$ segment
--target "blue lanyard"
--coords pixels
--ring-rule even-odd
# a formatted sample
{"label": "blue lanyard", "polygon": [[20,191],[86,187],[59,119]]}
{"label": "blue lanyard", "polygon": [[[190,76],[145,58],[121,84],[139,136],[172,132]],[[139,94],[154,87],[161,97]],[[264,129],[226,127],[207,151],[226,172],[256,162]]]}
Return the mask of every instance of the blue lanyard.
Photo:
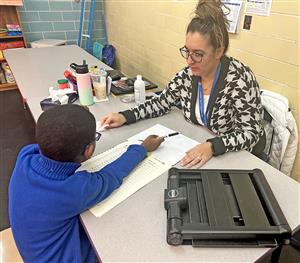
{"label": "blue lanyard", "polygon": [[209,102],[211,98],[211,94],[212,94],[215,87],[215,86],[220,74],[221,65],[219,62],[219,64],[216,71],[214,78],[213,85],[210,94],[209,100],[205,111],[204,108],[204,97],[203,92],[202,85],[200,81],[198,83],[199,104],[199,107],[201,119],[204,125],[207,126],[208,121],[207,118],[207,113]]}

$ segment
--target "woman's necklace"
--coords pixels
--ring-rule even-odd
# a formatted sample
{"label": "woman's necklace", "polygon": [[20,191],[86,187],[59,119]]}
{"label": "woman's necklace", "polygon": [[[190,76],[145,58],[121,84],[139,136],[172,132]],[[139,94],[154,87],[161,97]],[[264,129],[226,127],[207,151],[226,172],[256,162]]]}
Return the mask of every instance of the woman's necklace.
{"label": "woman's necklace", "polygon": [[213,80],[208,82],[203,83],[203,81],[201,82],[202,86],[204,96],[205,95],[210,95],[211,90],[213,82]]}

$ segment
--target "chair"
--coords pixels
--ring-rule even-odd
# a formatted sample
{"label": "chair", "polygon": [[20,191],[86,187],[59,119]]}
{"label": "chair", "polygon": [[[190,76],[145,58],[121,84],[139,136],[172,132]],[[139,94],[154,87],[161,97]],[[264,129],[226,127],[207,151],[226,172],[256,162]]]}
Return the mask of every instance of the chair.
{"label": "chair", "polygon": [[265,131],[266,137],[266,144],[263,152],[260,158],[266,162],[269,162],[270,156],[272,150],[272,146],[274,137],[274,133],[275,131],[273,125],[272,127],[272,122],[273,118],[272,117],[264,107],[262,116],[263,122],[263,126]]}
{"label": "chair", "polygon": [[297,151],[298,137],[297,125],[289,107],[289,103],[287,98],[277,93],[266,90],[261,90],[261,99],[263,107],[263,117],[262,115],[264,129],[266,134],[266,145],[262,159],[264,160],[277,169],[289,176],[292,170]]}
{"label": "chair", "polygon": [[92,53],[94,57],[99,58],[97,59],[102,60],[102,51],[104,46],[101,43],[95,42],[94,41]]}

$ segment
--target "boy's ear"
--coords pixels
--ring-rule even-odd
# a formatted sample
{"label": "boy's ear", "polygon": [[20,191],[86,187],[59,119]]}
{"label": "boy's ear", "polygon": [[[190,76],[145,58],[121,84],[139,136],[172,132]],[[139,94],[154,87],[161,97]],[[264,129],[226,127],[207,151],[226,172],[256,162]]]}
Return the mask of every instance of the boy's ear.
{"label": "boy's ear", "polygon": [[86,148],[83,155],[84,155],[85,160],[87,160],[93,155],[95,148],[95,143],[90,143]]}

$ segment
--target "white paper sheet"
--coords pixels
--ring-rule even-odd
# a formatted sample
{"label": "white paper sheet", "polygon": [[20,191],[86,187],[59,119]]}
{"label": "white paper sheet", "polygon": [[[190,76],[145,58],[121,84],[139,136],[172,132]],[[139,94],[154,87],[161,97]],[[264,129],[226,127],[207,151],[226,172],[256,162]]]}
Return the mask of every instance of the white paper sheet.
{"label": "white paper sheet", "polygon": [[[149,156],[132,171],[129,176],[125,177],[123,180],[123,184],[116,190],[106,199],[93,207],[89,210],[97,217],[100,217],[133,194],[141,188],[162,174],[171,167],[157,160],[153,156]],[[99,170],[119,157],[125,152],[129,144],[130,143],[126,142],[120,144],[113,148],[105,152],[94,157],[82,164],[82,166],[77,170],[86,170],[91,172]]]}
{"label": "white paper sheet", "polygon": [[227,18],[229,22],[229,27],[228,31],[231,33],[237,33],[238,25],[240,21],[240,16],[242,4],[242,0],[224,0],[222,1],[227,8],[229,8],[229,10],[228,10],[225,8],[223,8],[224,13],[225,13]]}
{"label": "white paper sheet", "polygon": [[[174,136],[165,138],[165,140],[156,151],[155,151],[150,154],[157,159],[169,165],[174,165],[184,157],[186,152],[187,151],[200,143],[181,134]],[[136,135],[129,138],[128,141],[133,144],[134,143],[142,143],[138,140],[144,140],[148,136],[153,134],[160,136],[165,136],[176,131],[170,129],[162,125],[157,124],[142,132]]]}
{"label": "white paper sheet", "polygon": [[[246,0],[246,4],[245,13],[249,14],[253,14],[265,16],[270,16],[271,8],[272,4],[272,0]],[[288,5],[288,2],[287,3]]]}

